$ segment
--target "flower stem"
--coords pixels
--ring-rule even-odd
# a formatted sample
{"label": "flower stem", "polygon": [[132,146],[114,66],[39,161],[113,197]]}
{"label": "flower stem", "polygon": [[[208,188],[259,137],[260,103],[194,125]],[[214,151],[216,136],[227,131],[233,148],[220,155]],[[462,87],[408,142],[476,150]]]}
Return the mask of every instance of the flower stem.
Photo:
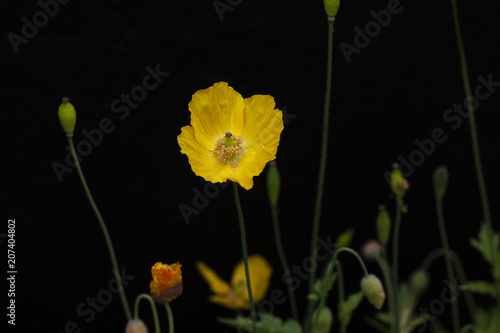
{"label": "flower stem", "polygon": [[[441,239],[445,253],[445,261],[448,279],[451,283],[454,277],[454,273],[451,261],[450,249],[447,236],[446,229],[443,212],[442,199],[438,197],[437,193],[435,193],[436,206],[437,210],[437,215],[440,233]],[[452,302],[452,314],[453,332],[458,333],[460,329],[459,310],[457,301]]]}
{"label": "flower stem", "polygon": [[398,271],[398,265],[399,243],[399,238],[401,222],[402,199],[400,198],[394,192],[396,203],[396,213],[395,226],[393,238],[393,247],[392,273],[393,277],[394,297],[394,315],[396,319],[395,328],[394,332],[397,333],[399,332],[399,327],[398,323],[399,319],[399,306],[398,297],[399,285],[398,278],[399,280]]}
{"label": "flower stem", "polygon": [[[340,262],[336,262],[338,281],[337,286],[338,284],[338,288],[339,308],[341,303],[345,302],[344,283],[342,266]],[[347,322],[341,321],[341,327],[340,332],[342,333],[346,333],[348,324]]]}
{"label": "flower stem", "polygon": [[[428,271],[432,263],[440,256],[444,256],[448,255],[452,261],[456,272],[458,276],[459,284],[465,284],[468,280],[465,271],[457,254],[452,250],[444,251],[446,250],[442,248],[438,248],[427,255],[423,262],[421,266],[423,270]],[[469,291],[465,290],[464,292],[467,305],[471,319],[475,318],[476,309],[476,305],[474,299]]]}
{"label": "flower stem", "polygon": [[173,316],[169,302],[165,302],[165,307],[167,312],[169,324],[169,333],[174,333],[174,321]]}
{"label": "flower stem", "polygon": [[[279,226],[278,218],[277,209],[276,205],[271,204],[271,213],[273,222],[273,226],[275,237],[277,251],[279,256],[282,267],[285,273],[290,271],[285,254],[283,248]],[[292,280],[290,276],[286,281],[292,316],[297,321],[299,321],[298,313],[294,291],[292,284]]]}
{"label": "flower stem", "polygon": [[[338,255],[343,252],[347,252],[355,256],[358,261],[359,262],[364,274],[364,276],[368,276],[369,274],[365,264],[358,253],[350,248],[346,247],[339,247],[335,252],[332,258],[328,263],[334,263],[332,270],[334,270],[338,267],[340,267],[340,261],[337,260]],[[323,295],[320,301],[320,304],[317,309],[317,314],[312,322],[312,328],[307,332],[314,332],[315,327],[319,318],[319,313],[323,307],[326,300],[327,295]],[[323,276],[326,276],[326,271],[324,271]],[[325,266],[328,268],[329,265]]]}
{"label": "flower stem", "polygon": [[498,265],[495,265],[497,252],[494,247],[493,232],[489,204],[488,196],[483,173],[479,147],[479,143],[476,125],[474,110],[472,103],[473,96],[470,86],[470,82],[468,72],[466,56],[459,22],[457,5],[456,0],[451,0],[451,4],[453,16],[454,26],[460,60],[462,79],[466,97],[466,101],[465,105],[468,112],[474,162],[476,174],[480,195],[484,221],[489,231],[489,249],[492,256],[492,265],[493,274],[497,280],[496,287],[498,298],[498,306],[500,309],[500,281],[498,278],[500,274]]}
{"label": "flower stem", "polygon": [[393,287],[393,283],[389,266],[386,258],[384,257],[376,256],[375,258],[382,272],[387,290],[389,303],[389,314],[393,315],[391,326],[391,332],[395,332],[395,326],[399,326],[399,320],[395,311],[394,312],[395,307],[395,303],[396,295]]}
{"label": "flower stem", "polygon": [[154,301],[150,295],[146,294],[143,293],[138,296],[137,297],[135,301],[134,312],[134,319],[138,320],[139,304],[142,299],[145,299],[149,301],[151,306],[152,311],[155,325],[155,331],[156,333],[160,333],[160,328],[158,316]]}
{"label": "flower stem", "polygon": [[242,210],[238,192],[238,184],[235,182],[233,182],[234,197],[238,214],[240,230],[241,237],[242,251],[245,270],[247,287],[250,305],[253,330],[254,333],[258,332],[257,331],[256,318],[255,307],[252,292],[248,262],[248,256],[246,239],[245,228]]}
{"label": "flower stem", "polygon": [[[328,17],[328,44],[327,67],[326,87],[325,98],[323,122],[323,129],[321,153],[319,171],[315,208],[313,220],[313,228],[311,240],[310,254],[311,258],[314,258],[319,230],[321,210],[324,188],[326,169],[328,139],[329,117],[331,94],[332,68],[333,43],[334,21],[334,17]],[[307,311],[304,328],[307,332],[310,324],[313,305],[314,305],[314,301],[309,300],[307,307]],[[316,270],[312,270],[309,276],[309,293],[311,293],[313,288],[316,277]]]}
{"label": "flower stem", "polygon": [[106,226],[93,198],[85,179],[78,160],[73,142],[72,137],[68,137],[71,152],[82,184],[90,204],[95,214],[100,226],[105,239],[112,264],[114,273],[117,283],[120,294],[120,298],[128,321],[132,318],[130,309],[128,303],[126,299],[116,258],[111,240]]}

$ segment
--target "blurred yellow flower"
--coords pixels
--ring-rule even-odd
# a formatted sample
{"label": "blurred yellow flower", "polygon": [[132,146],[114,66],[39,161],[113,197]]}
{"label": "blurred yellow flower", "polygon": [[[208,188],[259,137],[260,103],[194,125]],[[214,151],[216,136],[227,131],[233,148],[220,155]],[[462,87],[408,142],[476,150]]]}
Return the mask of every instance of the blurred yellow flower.
{"label": "blurred yellow flower", "polygon": [[158,262],[152,267],[151,271],[153,279],[150,284],[151,294],[152,297],[156,302],[161,303],[169,302],[181,295],[183,290],[182,275],[181,269],[182,265],[179,262],[169,265]]}
{"label": "blurred yellow flower", "polygon": [[178,138],[178,142],[181,148],[181,153],[186,154],[193,171],[197,175],[212,183],[224,182],[228,179],[238,183],[247,190],[253,187],[253,177],[259,175],[263,170],[267,162],[275,159],[283,126],[282,111],[275,109],[275,102],[272,96],[266,95],[256,95],[245,99],[225,82],[219,82],[206,89],[197,91],[192,97],[189,107],[191,114],[191,126],[184,126]]}
{"label": "blurred yellow flower", "polygon": [[[208,284],[210,288],[215,295],[209,296],[208,301],[227,307],[226,308],[237,310],[240,309],[250,309],[244,264],[242,260],[235,268],[233,272],[230,285],[225,281],[220,279],[218,275],[203,262],[197,262],[196,265],[199,271]],[[259,255],[252,255],[248,257],[248,261],[253,298],[256,303],[264,299],[268,290],[272,273],[272,268],[269,264],[266,259]]]}

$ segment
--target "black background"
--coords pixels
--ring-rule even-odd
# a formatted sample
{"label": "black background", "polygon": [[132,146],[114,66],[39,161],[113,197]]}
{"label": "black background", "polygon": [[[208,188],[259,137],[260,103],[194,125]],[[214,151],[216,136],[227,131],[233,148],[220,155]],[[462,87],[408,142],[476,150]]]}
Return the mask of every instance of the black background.
{"label": "black background", "polygon": [[[65,164],[67,142],[56,115],[62,96],[69,96],[78,113],[74,141],[86,140],[81,131],[97,129],[101,120],[108,117],[115,127],[81,162],[85,175],[113,239],[119,263],[133,279],[125,289],[130,304],[139,293],[149,292],[150,268],[156,261],[183,263],[184,294],[172,303],[177,332],[234,332],[216,322],[216,317],[233,317],[233,312],[205,301],[210,292],[194,267],[195,260],[204,260],[227,281],[241,256],[239,231],[231,187],[227,187],[186,224],[177,206],[182,203],[192,206],[193,189],[203,190],[206,182],[193,173],[175,138],[189,121],[188,104],[194,92],[225,80],[245,97],[267,93],[275,98],[277,107],[291,115],[282,134],[277,159],[281,174],[280,222],[289,263],[300,266],[308,255],[319,157],[325,84],[327,27],[322,1],[243,1],[219,17],[211,1],[72,1],[62,6],[16,54],[7,37],[10,32],[21,35],[24,16],[31,22],[41,7],[34,1],[6,1],[1,4],[2,154],[2,233],[7,233],[7,219],[16,219],[16,331],[64,332],[66,323],[73,320],[83,332],[121,332],[126,323],[118,296],[88,323],[75,312],[78,305],[106,288],[113,274],[105,243],[76,173],[65,173],[60,182],[52,167],[54,161]],[[453,130],[443,119],[444,112],[464,97],[449,1],[400,0],[403,10],[348,63],[339,46],[342,41],[354,46],[355,27],[364,28],[373,18],[369,11],[387,9],[386,1],[343,1],[335,22],[332,105],[326,188],[320,235],[334,238],[349,226],[356,230],[353,248],[359,250],[365,241],[376,236],[374,223],[378,204],[385,203],[393,216],[394,206],[383,174],[400,155],[407,158],[417,147],[414,141],[429,138],[434,128],[442,128],[448,137],[410,176],[411,189],[406,198],[410,213],[403,216],[400,252],[400,277],[406,278],[431,250],[440,246],[431,181],[432,171],[443,162],[450,168],[450,186],[444,205],[451,246],[461,256],[471,278],[489,279],[488,267],[467,242],[477,232],[482,216],[474,172],[468,122]],[[499,81],[498,18],[488,1],[458,1],[472,88],[480,75]],[[271,289],[285,289],[275,248],[263,172],[250,191],[240,190],[250,253],[261,253],[275,266]],[[499,175],[498,170],[498,119],[499,92],[494,93],[476,110],[478,129],[494,224],[498,230]],[[121,120],[112,110],[112,102],[142,83],[148,65],[170,74]],[[441,261],[431,270],[433,285],[420,303],[424,307],[440,295],[445,275]],[[357,263],[349,256],[343,257],[348,293],[357,291],[362,273]],[[350,326],[351,331],[372,331],[361,319],[374,311],[365,300]],[[306,280],[297,292],[300,313],[305,313]],[[142,304],[141,315],[152,330],[150,309]],[[287,303],[275,307],[275,314],[285,318],[289,312]],[[165,311],[158,306],[163,332],[168,328]],[[438,318],[449,327],[449,308]],[[368,270],[380,274],[377,267],[369,262]],[[335,298],[330,299],[329,306],[336,310]]]}

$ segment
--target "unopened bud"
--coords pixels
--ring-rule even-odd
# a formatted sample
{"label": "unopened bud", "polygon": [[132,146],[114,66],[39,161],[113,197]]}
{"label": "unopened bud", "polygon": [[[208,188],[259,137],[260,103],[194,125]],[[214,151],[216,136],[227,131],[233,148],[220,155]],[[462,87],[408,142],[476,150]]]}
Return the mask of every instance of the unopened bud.
{"label": "unopened bud", "polygon": [[427,287],[429,283],[429,277],[427,272],[423,270],[419,269],[412,273],[410,277],[410,287],[412,291],[415,295],[420,295]]}
{"label": "unopened bud", "polygon": [[338,236],[335,242],[336,246],[339,247],[349,247],[351,244],[352,243],[355,231],[353,228],[348,228],[342,233]]}
{"label": "unopened bud", "polygon": [[267,186],[269,198],[271,205],[275,206],[277,204],[279,196],[280,188],[280,177],[276,162],[272,161],[268,163],[267,180]]}
{"label": "unopened bud", "polygon": [[374,240],[370,240],[363,245],[362,250],[363,257],[368,260],[375,260],[375,258],[379,257],[382,251],[382,246],[378,241]]}
{"label": "unopened bud", "polygon": [[380,205],[376,223],[377,225],[377,232],[379,241],[384,245],[386,245],[388,241],[390,236],[391,226],[391,220],[389,215],[384,205]]}
{"label": "unopened bud", "polygon": [[384,303],[386,295],[385,294],[384,289],[381,282],[375,275],[370,274],[362,278],[361,283],[361,290],[368,300],[377,310],[381,309]]}
{"label": "unopened bud", "polygon": [[76,112],[74,107],[69,101],[69,97],[63,97],[62,103],[59,107],[58,112],[59,119],[62,126],[68,137],[72,137],[74,131],[76,120]]}
{"label": "unopened bud", "polygon": [[394,192],[399,199],[403,198],[403,197],[410,186],[409,183],[403,176],[399,169],[398,170],[399,166],[396,162],[393,165],[393,170],[390,176],[390,180],[392,188]]}
{"label": "unopened bud", "polygon": [[436,169],[433,176],[433,182],[435,194],[437,199],[441,199],[445,194],[447,189],[448,181],[449,175],[448,177],[448,172],[446,166],[442,165]]}
{"label": "unopened bud", "polygon": [[144,321],[138,320],[130,320],[127,325],[126,328],[126,333],[146,333],[148,332],[147,328],[143,322]]}
{"label": "unopened bud", "polygon": [[324,0],[324,4],[325,10],[328,16],[328,17],[333,18],[337,13],[339,8],[340,0]]}
{"label": "unopened bud", "polygon": [[[326,333],[330,332],[330,327],[331,329],[333,319],[333,315],[331,311],[328,307],[323,307],[320,312],[318,320],[313,333]],[[314,313],[312,318],[316,318],[317,310]]]}

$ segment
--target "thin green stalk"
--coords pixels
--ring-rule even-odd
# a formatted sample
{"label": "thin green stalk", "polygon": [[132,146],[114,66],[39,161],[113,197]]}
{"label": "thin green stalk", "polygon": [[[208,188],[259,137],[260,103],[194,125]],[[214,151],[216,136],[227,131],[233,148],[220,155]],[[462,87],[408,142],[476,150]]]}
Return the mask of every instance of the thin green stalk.
{"label": "thin green stalk", "polygon": [[112,264],[114,273],[117,283],[118,289],[120,293],[120,297],[124,310],[126,317],[129,322],[132,318],[130,309],[128,303],[126,299],[116,258],[111,240],[107,228],[94,200],[85,179],[78,160],[73,142],[72,137],[68,137],[71,152],[74,159],[75,165],[86,194],[90,204],[96,216],[107,244],[108,250]]}
{"label": "thin green stalk", "polygon": [[255,307],[252,292],[248,262],[248,256],[246,239],[245,228],[242,210],[238,192],[238,184],[235,182],[233,182],[234,197],[238,214],[240,230],[241,237],[242,251],[245,270],[247,287],[248,291],[251,313],[253,332],[256,333],[257,329]]}
{"label": "thin green stalk", "polygon": [[[426,271],[429,271],[431,265],[438,257],[443,256],[449,255],[452,260],[455,270],[458,276],[459,282],[461,284],[465,284],[468,280],[465,271],[461,262],[457,254],[452,250],[446,251],[442,248],[439,248],[429,253],[422,263],[421,268]],[[475,315],[476,311],[476,305],[474,299],[469,291],[464,291],[465,298],[471,319],[473,319]]]}
{"label": "thin green stalk", "polygon": [[[454,274],[452,265],[451,260],[450,249],[447,236],[445,223],[444,218],[442,201],[435,192],[436,207],[437,209],[437,215],[440,234],[441,239],[445,253],[445,261],[448,279],[450,282],[453,281]],[[459,333],[460,327],[459,313],[458,302],[452,302],[452,316],[453,330],[455,333]]]}
{"label": "thin green stalk", "polygon": [[[394,231],[393,240],[393,252],[392,269],[394,292],[394,308],[395,318],[399,318],[399,304],[398,297],[399,285],[398,266],[399,244],[399,238],[401,222],[402,199],[397,196],[395,192],[396,210],[396,214]],[[397,323],[395,326],[395,333],[399,333],[399,326]]]}
{"label": "thin green stalk", "polygon": [[[337,269],[338,283],[337,282],[338,288],[338,292],[339,304],[345,302],[344,284],[343,277],[343,273],[341,264],[337,260],[336,265]],[[342,333],[346,333],[347,329],[348,323],[344,322],[341,322],[341,326],[340,331]],[[314,321],[317,322],[317,319]]]}
{"label": "thin green stalk", "polygon": [[145,293],[138,295],[135,301],[134,312],[134,319],[137,320],[139,319],[139,305],[141,300],[144,299],[148,300],[150,303],[153,315],[155,327],[155,331],[156,333],[160,333],[160,328],[158,316],[155,304],[152,298],[149,294],[143,294]]}
{"label": "thin green stalk", "polygon": [[[330,17],[328,19],[328,44],[327,67],[326,87],[325,98],[323,122],[323,129],[321,153],[319,171],[315,208],[313,220],[313,228],[311,240],[310,255],[313,259],[315,253],[319,231],[320,219],[326,171],[326,164],[328,141],[329,115],[331,94],[332,68],[334,18]],[[311,319],[312,310],[314,302],[310,300],[307,306],[307,311],[303,330],[308,331]],[[310,294],[312,292],[316,276],[316,272],[314,269],[310,274],[308,288]]]}
{"label": "thin green stalk", "polygon": [[[277,250],[281,263],[284,272],[288,272],[290,271],[285,254],[283,248],[279,226],[277,211],[276,205],[271,204],[271,213],[273,222],[273,226],[275,237],[276,246]],[[298,322],[299,320],[297,306],[294,291],[292,284],[292,279],[288,278],[286,281],[287,286],[290,305],[293,318]]]}
{"label": "thin green stalk", "polygon": [[[460,60],[462,79],[467,102],[465,103],[469,116],[469,121],[473,154],[475,168],[481,201],[484,220],[489,230],[493,231],[490,212],[488,196],[484,177],[482,167],[477,130],[476,125],[474,110],[472,103],[472,99],[473,95],[471,90],[468,72],[466,55],[458,17],[458,9],[456,0],[451,0],[451,5],[452,9],[455,33]],[[500,283],[497,278],[500,274],[498,271],[500,268],[495,265],[496,261],[496,252],[494,248],[493,233],[489,232],[489,247],[492,254],[492,267],[496,282],[496,286],[498,298],[498,305],[500,309]]]}
{"label": "thin green stalk", "polygon": [[[365,264],[364,263],[362,259],[358,253],[350,248],[346,247],[339,247],[335,252],[332,258],[329,262],[326,267],[328,267],[331,262],[335,263],[333,266],[332,270],[335,270],[336,267],[338,267],[337,264],[340,265],[340,263],[337,259],[338,255],[343,252],[347,252],[355,256],[355,257],[358,261],[359,262],[364,274],[364,276],[368,276],[369,274]],[[318,313],[317,314],[312,322],[312,326],[310,331],[308,332],[313,332],[319,318],[319,312],[322,308],[324,304],[326,299],[326,295],[323,295],[323,296],[320,301],[320,304],[317,309]],[[324,271],[323,276],[327,273]]]}
{"label": "thin green stalk", "polygon": [[391,324],[392,329],[391,332],[395,331],[395,327],[399,325],[399,319],[397,316],[397,312],[394,311],[396,302],[395,304],[396,295],[393,287],[393,283],[389,266],[386,258],[377,256],[375,258],[381,270],[385,283],[387,291],[389,304],[389,314],[393,314],[393,321]]}
{"label": "thin green stalk", "polygon": [[165,307],[167,312],[169,324],[169,333],[174,333],[174,321],[173,316],[169,302],[165,302]]}

